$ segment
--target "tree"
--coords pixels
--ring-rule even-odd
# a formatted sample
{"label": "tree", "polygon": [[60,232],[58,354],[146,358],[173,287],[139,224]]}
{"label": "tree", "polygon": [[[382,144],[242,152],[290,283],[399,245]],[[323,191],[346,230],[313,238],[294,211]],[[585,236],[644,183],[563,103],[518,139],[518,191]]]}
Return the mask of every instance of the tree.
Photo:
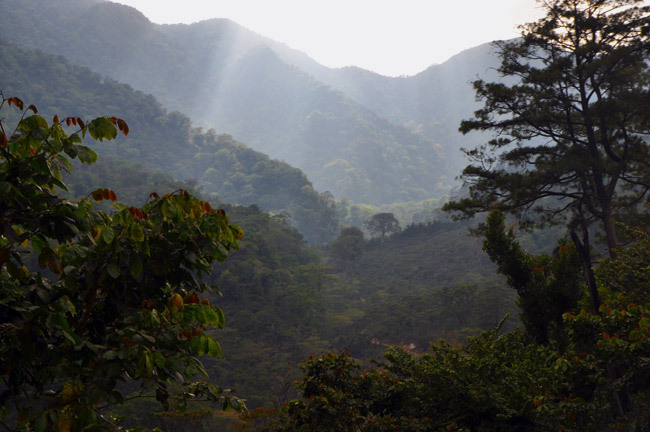
{"label": "tree", "polygon": [[[325,353],[318,357],[312,356],[300,365],[305,377],[295,383],[301,397],[287,402],[278,411],[267,417],[266,424],[254,424],[258,418],[245,419],[246,430],[271,431],[334,431],[345,430],[365,432],[470,430],[475,431],[516,431],[557,430],[565,425],[551,417],[539,418],[535,402],[543,394],[567,391],[567,384],[561,380],[569,374],[554,372],[554,365],[557,355],[553,350],[533,344],[519,332],[498,336],[498,329],[469,338],[465,346],[457,349],[443,342],[431,346],[432,353],[414,355],[396,347],[388,348],[385,354],[386,361],[377,367],[361,371],[360,364],[346,352]],[[549,424],[548,418],[560,426]],[[589,423],[581,418],[582,426]]]}
{"label": "tree", "polygon": [[516,240],[512,229],[506,230],[504,213],[499,210],[493,210],[487,217],[483,249],[497,266],[498,272],[505,275],[510,286],[518,292],[517,304],[521,309],[520,317],[528,333],[534,338],[537,343],[548,345],[553,339],[562,351],[564,347],[563,314],[574,309],[582,295],[580,266],[575,249],[563,239],[551,256],[544,254],[537,256],[526,253]]}
{"label": "tree", "polygon": [[[230,223],[223,210],[214,211],[208,202],[201,201],[182,190],[161,197],[153,192],[143,208],[129,207],[116,203],[112,216],[94,209],[90,196],[73,203],[56,194],[56,188],[66,190],[60,171],[70,169],[69,157],[91,165],[96,159],[96,153],[80,143],[86,135],[99,140],[116,138],[118,129],[127,135],[129,127],[123,119],[102,117],[86,123],[78,117],[54,118],[51,125],[31,105],[8,138],[4,122],[0,122],[0,334],[0,425],[8,429],[75,431],[112,425],[105,409],[128,398],[155,397],[167,409],[173,404],[182,408],[192,398],[203,398],[226,407],[242,405],[225,391],[204,380],[194,381],[195,374],[207,375],[197,357],[207,354],[218,356],[222,350],[207,328],[224,326],[223,312],[197,294],[212,288],[199,280],[210,269],[212,262],[225,260],[229,250],[236,249],[243,232]],[[118,199],[113,191],[101,187],[90,194],[95,201]],[[1,97],[0,108],[14,105],[23,110],[21,99]],[[132,388],[139,382],[141,390],[133,396],[124,394],[125,388]],[[118,387],[119,382],[133,383]],[[65,132],[74,126],[75,133]]]}
{"label": "tree", "polygon": [[592,269],[590,226],[595,223],[604,232],[609,255],[615,258],[618,241],[613,218],[622,212],[635,210],[646,197],[650,186],[650,148],[647,137],[650,132],[650,70],[647,60],[650,49],[650,6],[638,6],[641,0],[549,0],[542,3],[547,15],[539,21],[523,26],[522,39],[496,43],[502,59],[498,72],[505,78],[502,82],[487,83],[481,80],[474,82],[476,96],[485,102],[472,119],[461,122],[460,131],[493,131],[497,136],[485,145],[465,152],[474,163],[464,169],[461,177],[469,183],[470,197],[446,204],[445,210],[460,210],[467,216],[490,209],[496,204],[500,209],[518,215],[524,226],[566,223],[572,240],[577,250],[588,282],[593,310],[597,314],[600,302]]}
{"label": "tree", "polygon": [[630,303],[645,304],[650,302],[650,254],[650,234],[643,230],[627,228],[627,234],[635,239],[634,243],[620,250],[616,259],[606,259],[601,261],[595,271],[597,280],[601,286],[606,287],[615,297],[619,307],[624,307]]}
{"label": "tree", "polygon": [[329,247],[329,255],[330,259],[337,269],[346,273],[350,273],[355,269],[356,265],[363,254],[365,246],[364,234],[358,227],[345,227],[339,234]]}
{"label": "tree", "polygon": [[399,222],[396,218],[393,213],[377,213],[366,220],[365,224],[373,236],[379,234],[383,240],[387,233],[394,233],[399,232],[401,228]]}

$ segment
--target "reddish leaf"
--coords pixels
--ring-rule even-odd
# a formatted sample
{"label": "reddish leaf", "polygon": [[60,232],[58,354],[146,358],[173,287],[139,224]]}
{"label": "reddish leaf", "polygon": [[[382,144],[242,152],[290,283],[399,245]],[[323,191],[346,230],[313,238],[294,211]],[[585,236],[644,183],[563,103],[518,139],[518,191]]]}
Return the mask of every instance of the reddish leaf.
{"label": "reddish leaf", "polygon": [[129,128],[127,123],[122,119],[119,119],[118,117],[117,122],[118,128],[125,136],[128,135],[129,131]]}
{"label": "reddish leaf", "polygon": [[133,218],[138,219],[145,219],[146,217],[146,215],[143,210],[140,209],[135,207],[129,207],[128,209],[131,214]]}
{"label": "reddish leaf", "polygon": [[11,106],[12,104],[19,108],[21,110],[23,110],[24,104],[22,100],[17,97],[11,97],[7,99],[8,105]]}
{"label": "reddish leaf", "polygon": [[69,127],[71,125],[72,121],[70,117],[69,117],[65,119],[66,125]]}
{"label": "reddish leaf", "polygon": [[35,105],[31,104],[30,104],[28,108],[28,110],[32,110],[34,113],[38,113],[38,111]]}
{"label": "reddish leaf", "polygon": [[159,194],[155,193],[157,192],[153,192],[149,195],[149,199],[153,198],[158,199],[160,198]]}
{"label": "reddish leaf", "polygon": [[103,192],[102,187],[91,192],[91,195],[94,200],[98,202],[102,200],[103,200]]}
{"label": "reddish leaf", "polygon": [[53,118],[52,123],[57,124],[59,123],[59,119],[58,115],[55,114]]}
{"label": "reddish leaf", "polygon": [[95,201],[100,202],[98,201],[107,200],[116,201],[117,199],[115,192],[110,189],[106,188],[99,188],[91,192],[91,195]]}
{"label": "reddish leaf", "polygon": [[201,204],[202,209],[202,213],[213,213],[214,211],[211,206],[208,202],[202,201]]}
{"label": "reddish leaf", "polygon": [[218,211],[217,209],[217,214],[221,216],[225,216],[225,210],[221,209],[219,209]]}
{"label": "reddish leaf", "polygon": [[187,296],[186,297],[184,301],[185,304],[197,304],[199,303],[199,299],[197,294],[194,292],[193,292]]}
{"label": "reddish leaf", "polygon": [[5,147],[7,146],[8,142],[7,138],[5,134],[6,133],[0,132],[0,147],[4,148]]}
{"label": "reddish leaf", "polygon": [[60,260],[56,254],[53,254],[53,259],[47,262],[50,269],[54,274],[58,274],[60,273],[62,269],[62,265]]}

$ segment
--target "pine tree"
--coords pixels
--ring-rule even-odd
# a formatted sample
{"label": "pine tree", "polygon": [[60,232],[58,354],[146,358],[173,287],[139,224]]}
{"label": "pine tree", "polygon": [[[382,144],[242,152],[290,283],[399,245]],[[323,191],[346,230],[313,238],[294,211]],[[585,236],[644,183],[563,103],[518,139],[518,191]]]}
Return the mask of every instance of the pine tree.
{"label": "pine tree", "polygon": [[467,217],[491,209],[496,204],[500,209],[517,215],[525,226],[565,223],[579,254],[589,286],[593,309],[597,313],[600,302],[592,270],[591,239],[594,224],[604,233],[609,257],[615,257],[618,240],[613,220],[619,213],[642,209],[650,187],[650,72],[647,58],[650,48],[650,6],[639,6],[640,0],[551,0],[543,2],[546,17],[522,27],[522,39],[496,43],[502,59],[500,68],[501,82],[474,81],[477,98],[485,102],[473,118],[462,122],[460,128],[463,133],[474,131],[492,131],[496,136],[486,144],[465,152],[473,162],[463,170],[462,178],[469,183],[470,197],[446,204],[445,209],[461,211]]}

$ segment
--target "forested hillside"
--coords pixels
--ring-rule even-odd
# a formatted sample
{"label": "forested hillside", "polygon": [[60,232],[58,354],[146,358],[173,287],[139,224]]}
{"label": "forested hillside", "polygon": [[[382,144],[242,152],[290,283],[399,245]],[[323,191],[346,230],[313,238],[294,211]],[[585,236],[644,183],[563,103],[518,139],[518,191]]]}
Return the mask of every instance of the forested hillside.
{"label": "forested hillside", "polygon": [[[376,99],[373,106],[359,104],[340,91],[323,84],[287,61],[305,57],[226,20],[212,20],[190,25],[154,25],[133,8],[105,2],[65,7],[66,13],[59,11],[65,2],[42,5],[43,0],[11,1],[2,4],[0,27],[4,38],[66,56],[75,63],[81,64],[154,95],[169,109],[181,111],[200,123],[230,134],[254,148],[302,169],[321,191],[330,191],[336,196],[346,196],[356,203],[385,204],[401,201],[415,201],[443,196],[453,184],[461,153],[444,151],[457,145],[440,140],[456,129],[455,123],[446,123],[447,118],[429,119],[429,107],[422,115],[443,129],[436,136],[413,132],[403,125],[409,122],[424,123],[421,118],[397,119],[395,123],[383,116],[386,106],[403,106],[406,100],[417,101],[422,90],[446,89],[450,83],[433,76],[427,85],[408,85],[409,91],[376,88],[375,92],[386,93],[389,97]],[[34,27],[42,19],[52,20],[42,28],[54,28],[52,32],[20,32],[20,28]],[[26,11],[32,8],[48,10],[49,14],[31,14]],[[383,104],[380,116],[372,110]],[[447,93],[436,96],[443,100]]]}
{"label": "forested hillside", "polygon": [[[281,402],[292,394],[290,384],[297,375],[296,364],[311,352],[348,346],[362,359],[380,355],[386,343],[414,343],[423,350],[429,341],[445,336],[461,342],[465,334],[494,325],[495,316],[512,308],[512,296],[494,297],[484,287],[494,285],[489,263],[473,249],[477,242],[467,237],[464,225],[451,225],[403,238],[398,236],[370,247],[358,274],[344,274],[325,266],[317,251],[305,247],[302,236],[288,225],[293,221],[312,243],[323,243],[335,233],[330,221],[335,212],[330,198],[316,194],[300,171],[256,153],[227,136],[194,128],[188,118],[178,113],[167,113],[152,96],[133,91],[130,87],[69,63],[62,58],[5,44],[0,49],[4,60],[0,68],[6,94],[22,94],[24,99],[35,103],[42,114],[67,113],[87,118],[102,113],[118,114],[129,122],[130,135],[92,145],[100,155],[99,162],[89,167],[77,164],[67,179],[71,197],[82,198],[99,186],[115,189],[120,200],[130,205],[141,205],[152,192],[169,193],[180,188],[193,189],[213,202],[255,203],[262,209],[289,210],[272,218],[255,207],[243,208],[227,205],[228,215],[246,231],[240,249],[225,266],[216,266],[214,280],[224,296],[212,298],[228,312],[228,326],[218,336],[229,356],[208,366],[224,385],[235,387],[252,407]],[[463,310],[483,310],[487,301],[494,304],[470,320],[458,320],[447,307],[469,292],[480,292],[478,298],[463,302]],[[458,265],[475,261],[474,268],[486,268],[474,277],[465,275]],[[391,324],[395,318],[411,324],[397,327]],[[427,304],[427,308],[414,315],[412,307]],[[394,256],[383,256],[381,252],[402,251]],[[392,268],[381,264],[385,260],[396,263]],[[319,222],[319,213],[330,219]],[[415,331],[424,324],[428,331]],[[440,254],[444,249],[456,252]],[[445,286],[445,296],[438,295]]]}
{"label": "forested hillside", "polygon": [[396,124],[405,126],[410,130],[427,137],[442,147],[447,163],[451,163],[456,171],[462,168],[465,161],[459,147],[470,148],[486,139],[483,135],[463,136],[458,132],[457,127],[461,120],[478,107],[474,100],[474,94],[471,82],[478,78],[497,80],[496,69],[499,60],[494,48],[490,43],[463,51],[441,64],[433,65],[416,75],[400,77],[388,77],[355,67],[331,69],[322,66],[310,59],[296,54],[290,55],[278,50],[287,61],[310,73],[318,80],[342,92],[347,96],[381,116]]}
{"label": "forested hillside", "polygon": [[[219,385],[236,389],[238,396],[245,399],[250,408],[281,404],[285,399],[296,396],[292,384],[299,374],[296,365],[310,354],[347,347],[366,362],[381,355],[388,344],[413,345],[417,352],[427,351],[428,342],[443,338],[460,345],[466,336],[494,326],[509,312],[506,328],[512,328],[519,322],[514,305],[514,295],[494,273],[494,267],[478,249],[480,241],[467,235],[467,223],[439,223],[415,225],[382,241],[357,239],[361,254],[358,258],[348,256],[349,250],[335,242],[325,253],[304,244],[302,236],[281,217],[271,217],[256,206],[243,207],[220,203],[211,198],[212,205],[223,207],[233,222],[245,231],[238,249],[225,262],[213,267],[209,280],[221,293],[209,297],[212,303],[220,306],[226,312],[226,327],[214,334],[224,350],[223,358],[205,361],[207,370]],[[192,190],[192,186],[176,181],[172,177],[117,158],[101,156],[93,166],[79,165],[65,178],[73,198],[82,198],[98,187],[109,187],[116,192],[120,201],[127,205],[142,205],[151,192],[170,193],[180,188]],[[156,424],[156,420],[140,413],[138,419]],[[109,211],[111,206],[103,204],[101,208]],[[340,268],[341,257],[347,265]],[[466,272],[467,266],[475,270],[471,273]]]}
{"label": "forested hillside", "polygon": [[218,134],[212,130],[205,131],[194,126],[189,118],[177,112],[167,112],[153,96],[134,91],[131,87],[69,63],[65,59],[38,51],[21,49],[10,43],[4,43],[0,48],[0,78],[5,94],[20,94],[26,100],[32,101],[46,114],[64,113],[85,118],[110,113],[125,119],[133,132],[127,136],[99,144],[96,149],[100,155],[114,156],[139,163],[150,169],[168,173],[179,179],[193,182],[208,194],[216,194],[224,201],[243,205],[256,204],[267,211],[287,212],[291,221],[311,243],[322,244],[330,241],[338,230],[332,201],[316,192],[304,174],[297,169],[252,150],[244,144],[235,141],[228,135]]}

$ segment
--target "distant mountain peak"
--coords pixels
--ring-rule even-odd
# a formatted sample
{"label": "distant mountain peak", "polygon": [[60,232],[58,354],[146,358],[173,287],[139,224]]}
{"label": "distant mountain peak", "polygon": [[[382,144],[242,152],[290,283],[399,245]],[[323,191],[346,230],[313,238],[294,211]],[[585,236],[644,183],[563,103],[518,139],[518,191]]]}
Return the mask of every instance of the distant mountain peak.
{"label": "distant mountain peak", "polygon": [[89,9],[89,13],[94,14],[103,14],[108,19],[115,19],[121,22],[126,22],[136,24],[152,24],[150,20],[141,12],[132,6],[110,1],[97,2]]}

